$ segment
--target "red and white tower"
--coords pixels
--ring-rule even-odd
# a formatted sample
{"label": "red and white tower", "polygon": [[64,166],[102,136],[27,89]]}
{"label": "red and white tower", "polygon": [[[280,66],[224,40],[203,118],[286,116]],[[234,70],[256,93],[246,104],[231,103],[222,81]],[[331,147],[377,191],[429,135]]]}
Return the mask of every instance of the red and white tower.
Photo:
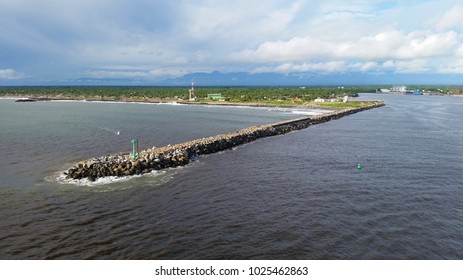
{"label": "red and white tower", "polygon": [[194,80],[192,80],[191,87],[191,89],[189,91],[189,100],[191,101],[195,101],[194,88]]}

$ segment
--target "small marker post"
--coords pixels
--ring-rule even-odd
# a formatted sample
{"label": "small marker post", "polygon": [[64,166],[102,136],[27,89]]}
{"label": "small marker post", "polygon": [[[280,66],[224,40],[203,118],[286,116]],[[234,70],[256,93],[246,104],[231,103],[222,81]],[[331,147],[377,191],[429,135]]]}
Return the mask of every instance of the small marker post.
{"label": "small marker post", "polygon": [[132,158],[136,158],[138,155],[138,143],[137,139],[133,139],[132,138],[131,143],[133,147],[133,151],[131,155]]}

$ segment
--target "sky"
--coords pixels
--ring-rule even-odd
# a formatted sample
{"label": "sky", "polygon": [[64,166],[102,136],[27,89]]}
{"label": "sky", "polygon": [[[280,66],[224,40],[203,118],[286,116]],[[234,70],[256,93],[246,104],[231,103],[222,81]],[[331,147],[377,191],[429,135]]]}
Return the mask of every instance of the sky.
{"label": "sky", "polygon": [[193,78],[197,85],[265,85],[286,84],[290,85],[359,84],[463,84],[463,2],[444,0],[436,1],[401,0],[393,1],[371,0],[235,0],[97,0],[0,0],[0,85],[107,85],[116,84],[139,85],[188,85]]}

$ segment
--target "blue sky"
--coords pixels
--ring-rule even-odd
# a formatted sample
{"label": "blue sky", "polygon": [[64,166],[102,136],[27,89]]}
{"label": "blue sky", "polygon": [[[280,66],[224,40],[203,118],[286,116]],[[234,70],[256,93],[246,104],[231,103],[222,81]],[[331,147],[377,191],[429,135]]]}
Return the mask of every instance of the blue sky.
{"label": "blue sky", "polygon": [[326,0],[245,0],[233,1],[211,0],[78,0],[0,0],[0,85],[80,84],[181,85],[195,78],[197,85],[292,84],[296,85],[337,84],[428,83],[463,84],[463,2],[447,0],[436,1]]}

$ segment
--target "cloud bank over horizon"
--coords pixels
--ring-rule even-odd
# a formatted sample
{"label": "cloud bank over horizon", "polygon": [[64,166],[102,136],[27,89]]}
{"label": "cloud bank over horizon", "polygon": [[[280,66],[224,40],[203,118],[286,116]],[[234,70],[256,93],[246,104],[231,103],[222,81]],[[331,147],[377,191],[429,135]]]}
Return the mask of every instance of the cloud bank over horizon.
{"label": "cloud bank over horizon", "polygon": [[[329,0],[305,0],[233,1],[191,0],[155,1],[141,0],[92,1],[20,0],[16,1],[0,0],[0,84],[35,84],[88,83],[103,84],[109,80],[143,84],[157,84],[197,73],[247,73],[251,75],[282,75],[298,77],[302,84],[315,75],[326,75],[334,78],[354,74],[362,79],[358,83],[377,81],[389,81],[391,76],[409,78],[434,75],[443,78],[442,83],[457,82],[463,73],[463,5],[456,1],[403,1],[359,0],[351,1]],[[240,84],[240,79],[232,76],[230,83]]]}

